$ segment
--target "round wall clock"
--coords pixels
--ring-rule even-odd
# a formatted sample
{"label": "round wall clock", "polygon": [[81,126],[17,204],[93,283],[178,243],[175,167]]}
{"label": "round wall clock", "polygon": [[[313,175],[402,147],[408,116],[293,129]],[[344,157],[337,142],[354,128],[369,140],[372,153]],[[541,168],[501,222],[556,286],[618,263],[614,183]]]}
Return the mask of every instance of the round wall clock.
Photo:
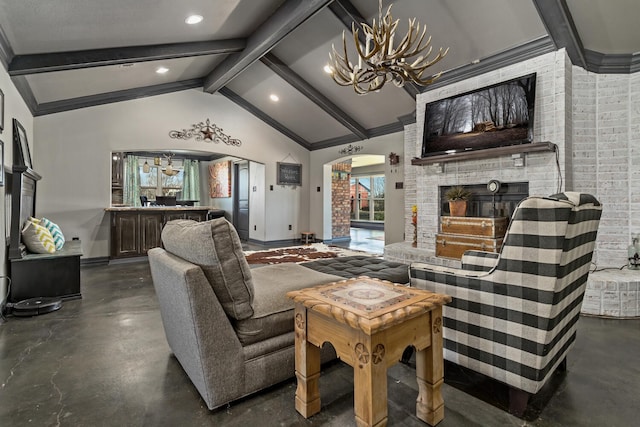
{"label": "round wall clock", "polygon": [[496,180],[492,180],[488,182],[487,187],[487,188],[490,192],[495,194],[496,193],[500,190],[501,185],[500,181]]}

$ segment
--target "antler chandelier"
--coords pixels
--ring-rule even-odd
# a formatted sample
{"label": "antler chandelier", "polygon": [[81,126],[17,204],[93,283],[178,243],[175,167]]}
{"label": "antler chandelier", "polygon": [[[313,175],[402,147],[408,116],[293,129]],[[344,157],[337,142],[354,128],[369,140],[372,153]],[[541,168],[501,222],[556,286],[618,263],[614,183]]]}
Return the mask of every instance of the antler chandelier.
{"label": "antler chandelier", "polygon": [[394,37],[399,20],[394,21],[391,12],[391,4],[383,17],[382,12],[382,0],[379,0],[379,15],[378,24],[374,18],[372,26],[363,23],[362,27],[366,40],[364,47],[360,42],[355,22],[351,25],[355,44],[358,55],[358,63],[354,65],[348,57],[345,32],[343,30],[343,56],[332,45],[332,53],[329,54],[331,74],[335,82],[342,86],[353,86],[356,93],[363,94],[381,89],[387,81],[392,81],[396,86],[401,87],[409,81],[422,86],[428,85],[438,78],[440,74],[423,77],[426,69],[441,60],[448,53],[448,48],[444,51],[441,47],[438,53],[432,60],[428,59],[432,52],[431,37],[423,44],[426,33],[426,25],[420,30],[420,25],[415,18],[409,20],[409,30],[397,47],[394,47]]}

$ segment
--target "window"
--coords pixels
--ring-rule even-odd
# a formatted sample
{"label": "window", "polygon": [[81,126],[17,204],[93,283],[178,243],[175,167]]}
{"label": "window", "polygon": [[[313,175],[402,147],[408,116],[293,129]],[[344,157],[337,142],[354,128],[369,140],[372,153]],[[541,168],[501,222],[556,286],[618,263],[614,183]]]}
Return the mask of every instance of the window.
{"label": "window", "polygon": [[146,196],[148,200],[156,200],[156,195],[171,196],[176,196],[178,192],[182,191],[184,177],[183,170],[174,168],[174,170],[178,172],[177,175],[169,176],[162,172],[161,168],[156,166],[150,166],[149,173],[145,173],[142,166],[139,166],[140,182],[140,196]]}
{"label": "window", "polygon": [[352,177],[350,182],[351,188],[351,220],[360,221],[384,221],[384,203],[385,177],[381,175],[369,176]]}

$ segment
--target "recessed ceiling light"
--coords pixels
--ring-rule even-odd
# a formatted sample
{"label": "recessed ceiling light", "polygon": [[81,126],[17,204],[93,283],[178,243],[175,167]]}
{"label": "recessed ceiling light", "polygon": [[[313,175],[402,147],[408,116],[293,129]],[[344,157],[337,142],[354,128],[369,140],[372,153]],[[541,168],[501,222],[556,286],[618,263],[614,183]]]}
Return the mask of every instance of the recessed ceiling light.
{"label": "recessed ceiling light", "polygon": [[168,72],[169,70],[168,68],[161,66],[156,69],[156,73],[160,74],[164,74]]}
{"label": "recessed ceiling light", "polygon": [[327,74],[331,74],[333,73],[333,69],[329,65],[325,65],[323,69],[324,69],[324,70]]}
{"label": "recessed ceiling light", "polygon": [[200,23],[203,19],[203,16],[194,14],[189,16],[185,19],[185,23],[192,25]]}
{"label": "recessed ceiling light", "polygon": [[271,93],[270,98],[273,102],[277,102],[279,101],[279,97],[275,94],[272,94]]}

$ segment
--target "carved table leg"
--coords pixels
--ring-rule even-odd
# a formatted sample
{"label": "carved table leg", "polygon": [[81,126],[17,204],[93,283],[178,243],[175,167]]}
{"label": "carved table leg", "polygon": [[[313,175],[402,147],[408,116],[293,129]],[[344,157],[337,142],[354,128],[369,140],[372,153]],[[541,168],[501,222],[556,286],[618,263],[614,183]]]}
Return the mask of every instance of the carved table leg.
{"label": "carved table leg", "polygon": [[306,309],[301,304],[296,304],[295,309],[295,365],[297,384],[295,399],[295,408],[302,415],[307,418],[319,412],[321,407],[319,388],[320,366],[320,349],[307,341],[306,336],[306,330],[307,322]]}
{"label": "carved table leg", "polygon": [[431,311],[431,345],[427,348],[416,352],[416,373],[419,390],[416,407],[416,416],[430,425],[434,426],[444,419],[444,402],[441,391],[441,387],[444,382],[443,353],[442,328],[442,309],[439,307]]}
{"label": "carved table leg", "polygon": [[386,426],[388,413],[387,406],[387,378],[385,354],[385,348],[382,343],[374,344],[372,350],[370,347],[371,343],[357,343],[354,349],[355,353],[354,364],[354,408],[356,424],[358,427],[371,426],[379,427]]}

